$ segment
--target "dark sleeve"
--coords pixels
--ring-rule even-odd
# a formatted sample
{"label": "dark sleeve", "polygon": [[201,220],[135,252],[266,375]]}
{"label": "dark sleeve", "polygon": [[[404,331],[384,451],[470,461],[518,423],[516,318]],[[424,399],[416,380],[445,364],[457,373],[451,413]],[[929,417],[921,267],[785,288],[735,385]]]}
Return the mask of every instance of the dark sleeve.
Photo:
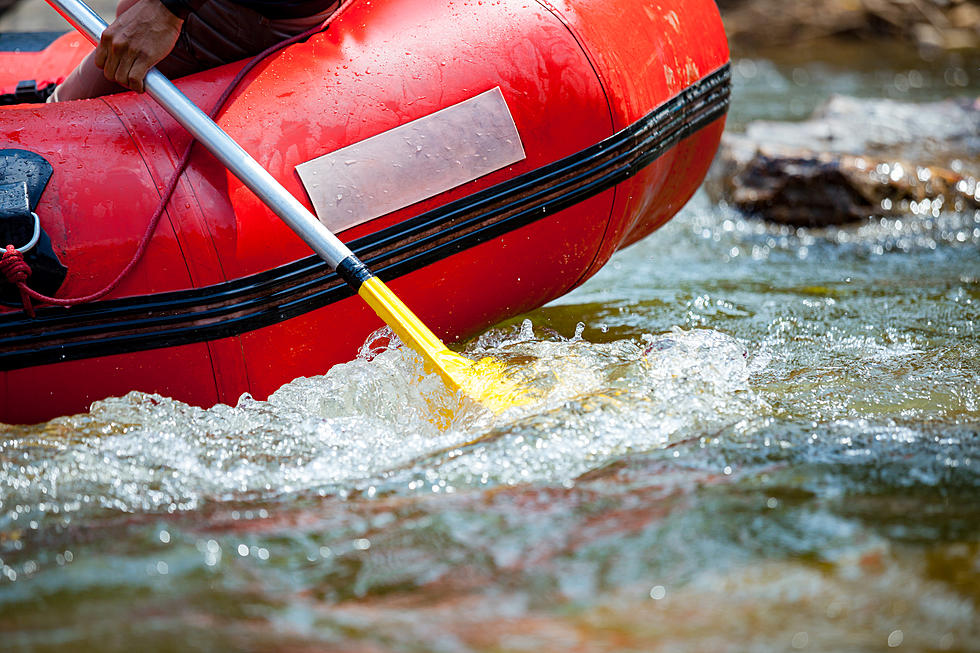
{"label": "dark sleeve", "polygon": [[191,10],[189,0],[160,0],[161,3],[172,13],[177,17],[185,21]]}

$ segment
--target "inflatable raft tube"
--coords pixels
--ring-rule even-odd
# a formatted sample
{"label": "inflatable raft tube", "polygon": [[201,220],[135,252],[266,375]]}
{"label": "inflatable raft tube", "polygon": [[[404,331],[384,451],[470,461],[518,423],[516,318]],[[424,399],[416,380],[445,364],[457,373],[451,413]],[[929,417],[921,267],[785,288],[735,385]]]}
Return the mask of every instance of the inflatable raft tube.
{"label": "inflatable raft tube", "polygon": [[[673,216],[699,187],[718,145],[729,100],[729,54],[720,18],[713,0],[647,2],[400,0],[350,3],[325,31],[273,54],[249,72],[216,121],[295,196],[305,203],[445,341],[458,340],[561,296],[593,275],[615,251],[650,234]],[[354,356],[368,335],[383,324],[286,226],[201,147],[197,147],[140,262],[109,295],[71,309],[41,305],[30,318],[10,282],[0,281],[0,421],[33,422],[85,410],[93,400],[137,390],[158,393],[197,405],[234,404],[244,391],[262,399],[295,377],[318,374]],[[0,106],[0,190],[15,209],[26,201],[42,230],[39,244],[25,256],[37,266],[30,285],[63,298],[89,294],[107,285],[130,260],[190,137],[149,97],[128,93],[60,104],[24,103]],[[33,50],[7,35],[0,42],[21,44],[0,53],[0,94],[24,99],[64,76],[91,47],[73,31]],[[201,107],[211,107],[245,63],[235,63],[175,81]],[[31,224],[0,220],[0,232],[6,240],[29,240]]]}

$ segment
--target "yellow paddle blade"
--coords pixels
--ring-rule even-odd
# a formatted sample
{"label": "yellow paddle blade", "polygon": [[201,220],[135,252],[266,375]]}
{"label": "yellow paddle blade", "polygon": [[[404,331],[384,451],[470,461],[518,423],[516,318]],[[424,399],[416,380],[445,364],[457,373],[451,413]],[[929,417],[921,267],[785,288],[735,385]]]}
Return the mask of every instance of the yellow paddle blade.
{"label": "yellow paddle blade", "polygon": [[358,293],[399,337],[406,344],[422,356],[427,371],[436,371],[453,392],[462,391],[466,396],[498,414],[508,408],[528,403],[532,398],[527,390],[506,376],[502,362],[488,358],[475,362],[448,349],[379,278],[371,277],[361,285]]}

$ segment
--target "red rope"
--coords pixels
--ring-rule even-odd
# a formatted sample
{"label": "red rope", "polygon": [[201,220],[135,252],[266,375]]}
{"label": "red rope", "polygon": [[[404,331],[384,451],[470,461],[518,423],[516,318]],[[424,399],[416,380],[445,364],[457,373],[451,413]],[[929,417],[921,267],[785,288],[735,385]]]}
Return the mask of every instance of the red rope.
{"label": "red rope", "polygon": [[0,258],[0,270],[7,279],[18,287],[25,312],[31,317],[34,318],[34,311],[29,295],[25,292],[27,279],[31,276],[31,267],[24,261],[23,254],[12,245],[8,245]]}
{"label": "red rope", "polygon": [[[23,255],[9,244],[0,261],[0,270],[8,281],[17,286],[20,292],[25,312],[31,317],[35,317],[31,300],[46,304],[68,307],[97,300],[114,290],[137,264],[144,254],[182,175],[188,164],[196,140],[192,139],[186,147],[154,213],[151,218],[131,259],[116,277],[106,287],[87,295],[68,298],[48,297],[28,287],[26,282],[31,273],[30,267],[23,259]],[[344,0],[332,14],[321,23],[297,35],[275,44],[252,58],[237,74],[208,113],[209,117],[214,120],[246,75],[258,64],[279,50],[306,39],[326,29],[354,0]]]}

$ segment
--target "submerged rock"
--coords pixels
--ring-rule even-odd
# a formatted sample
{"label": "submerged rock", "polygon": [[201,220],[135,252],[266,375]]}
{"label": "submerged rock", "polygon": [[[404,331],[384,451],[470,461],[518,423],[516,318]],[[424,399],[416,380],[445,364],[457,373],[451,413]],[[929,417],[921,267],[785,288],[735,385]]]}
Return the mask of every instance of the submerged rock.
{"label": "submerged rock", "polygon": [[809,121],[798,123],[763,121],[751,122],[743,135],[726,134],[706,187],[716,200],[725,200],[742,211],[775,222],[799,226],[821,226],[862,220],[868,217],[915,213],[934,214],[943,209],[961,210],[980,207],[977,179],[980,174],[980,102],[952,101],[924,104],[836,97],[815,112]]}

